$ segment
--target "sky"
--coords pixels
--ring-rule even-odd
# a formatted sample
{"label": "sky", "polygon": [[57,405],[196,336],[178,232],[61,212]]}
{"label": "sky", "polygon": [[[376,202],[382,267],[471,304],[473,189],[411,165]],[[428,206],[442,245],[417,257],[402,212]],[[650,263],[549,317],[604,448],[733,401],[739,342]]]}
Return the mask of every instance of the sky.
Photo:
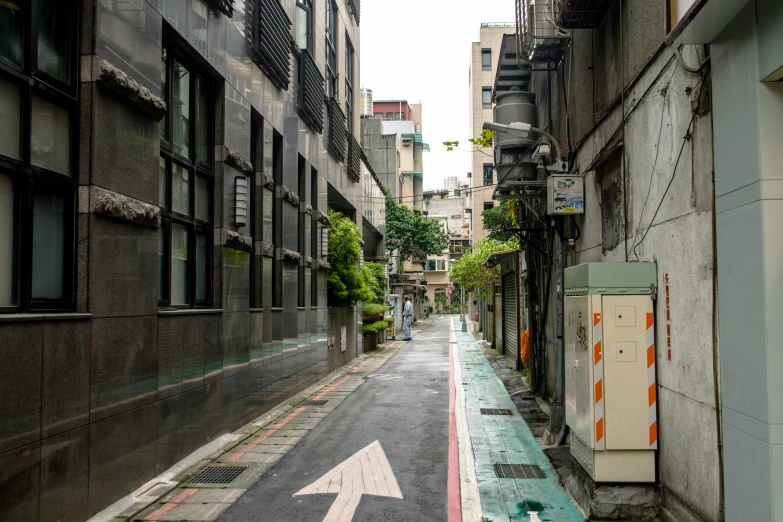
{"label": "sky", "polygon": [[398,0],[383,2],[372,0],[361,4],[360,77],[361,85],[372,90],[374,100],[395,99],[406,99],[411,103],[423,103],[422,133],[424,142],[430,144],[431,152],[424,152],[424,190],[442,188],[445,177],[455,175],[464,180],[471,169],[470,153],[456,150],[448,152],[442,142],[459,140],[461,149],[468,150],[470,146],[469,71],[471,42],[478,41],[480,24],[484,22],[514,23],[514,0]]}

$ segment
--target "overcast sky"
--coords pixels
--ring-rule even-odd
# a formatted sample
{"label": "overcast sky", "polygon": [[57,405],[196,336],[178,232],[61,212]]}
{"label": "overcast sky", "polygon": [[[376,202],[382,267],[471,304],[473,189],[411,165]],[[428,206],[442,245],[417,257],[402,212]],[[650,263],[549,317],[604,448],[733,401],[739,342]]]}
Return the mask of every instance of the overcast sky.
{"label": "overcast sky", "polygon": [[423,140],[431,146],[431,152],[424,154],[424,189],[442,188],[445,176],[456,175],[464,179],[470,170],[470,153],[457,150],[448,153],[441,142],[458,140],[462,149],[469,149],[469,77],[470,43],[478,40],[481,22],[514,22],[514,0],[457,0],[446,2],[439,0],[398,0],[383,2],[374,0],[361,3],[361,85],[372,90],[374,99],[406,99],[411,103],[423,103]]}

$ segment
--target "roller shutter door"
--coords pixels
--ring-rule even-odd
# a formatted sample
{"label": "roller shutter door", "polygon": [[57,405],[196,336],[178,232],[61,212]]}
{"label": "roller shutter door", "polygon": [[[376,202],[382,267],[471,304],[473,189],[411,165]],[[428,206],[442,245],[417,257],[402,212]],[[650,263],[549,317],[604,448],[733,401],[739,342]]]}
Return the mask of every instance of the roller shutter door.
{"label": "roller shutter door", "polygon": [[519,351],[517,316],[518,318],[517,306],[516,287],[515,280],[516,274],[513,272],[502,276],[502,293],[503,309],[502,313],[503,321],[503,334],[505,350],[506,355],[512,359],[518,367]]}

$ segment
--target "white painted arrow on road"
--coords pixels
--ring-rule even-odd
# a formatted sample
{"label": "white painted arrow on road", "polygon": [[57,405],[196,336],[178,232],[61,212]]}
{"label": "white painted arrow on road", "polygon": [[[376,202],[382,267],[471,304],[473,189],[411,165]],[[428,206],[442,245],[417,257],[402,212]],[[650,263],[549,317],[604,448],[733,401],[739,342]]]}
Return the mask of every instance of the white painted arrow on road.
{"label": "white painted arrow on road", "polygon": [[402,494],[387,458],[379,442],[375,441],[335,467],[313,483],[297,492],[294,496],[318,494],[338,494],[323,522],[351,522],[363,494],[402,499]]}

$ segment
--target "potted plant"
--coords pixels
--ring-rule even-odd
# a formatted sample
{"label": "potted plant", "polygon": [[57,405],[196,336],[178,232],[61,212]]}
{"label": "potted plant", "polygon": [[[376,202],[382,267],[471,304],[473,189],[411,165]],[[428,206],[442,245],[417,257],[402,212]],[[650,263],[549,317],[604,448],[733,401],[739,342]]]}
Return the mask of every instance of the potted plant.
{"label": "potted plant", "polygon": [[376,350],[379,340],[379,338],[390,324],[390,319],[384,319],[384,313],[387,309],[386,305],[375,303],[365,303],[362,308],[362,323],[363,321],[362,332],[364,337],[365,351]]}

